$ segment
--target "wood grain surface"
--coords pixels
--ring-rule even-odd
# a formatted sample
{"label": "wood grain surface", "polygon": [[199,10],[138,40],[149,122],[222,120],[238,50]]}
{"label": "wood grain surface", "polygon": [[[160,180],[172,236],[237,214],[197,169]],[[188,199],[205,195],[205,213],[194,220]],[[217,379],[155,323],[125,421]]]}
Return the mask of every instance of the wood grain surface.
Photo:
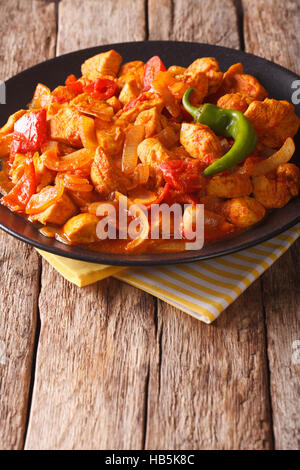
{"label": "wood grain surface", "polygon": [[[298,240],[286,254],[266,272],[262,278],[263,298],[266,320],[268,350],[270,373],[270,379],[275,445],[277,449],[296,449],[300,447],[300,409],[299,390],[300,366],[292,363],[293,342],[300,339],[300,294],[299,281],[300,241]],[[269,59],[300,74],[299,52],[300,48],[300,2],[289,0],[283,3],[279,0],[257,0],[254,4],[244,1],[245,46],[247,51]]]}
{"label": "wood grain surface", "polygon": [[[292,343],[299,338],[299,243],[294,245],[261,279],[257,281],[209,327],[147,294],[111,278],[85,288],[78,288],[65,280],[32,249],[0,232],[1,274],[0,300],[2,309],[0,325],[0,447],[5,449],[22,448],[36,449],[244,449],[299,448],[299,366],[292,364]],[[298,62],[300,14],[298,0],[282,2],[278,0],[189,0],[63,0],[54,2],[43,0],[0,0],[0,56],[1,60],[0,79],[55,55],[90,46],[125,41],[168,39],[205,42],[238,48],[244,45],[247,51],[266,57],[299,72]],[[36,362],[34,342],[37,346]]]}
{"label": "wood grain surface", "polygon": [[[260,279],[217,320],[213,328],[195,320],[186,318],[180,311],[158,300],[158,317],[162,335],[160,373],[161,393],[150,393],[149,414],[146,443],[148,448],[216,448],[220,449],[233,448],[271,448],[272,438],[268,399],[265,341],[263,326],[263,315]],[[220,1],[176,1],[171,18],[167,16],[165,25],[163,10],[159,11],[160,2],[149,0],[149,19],[159,17],[163,19],[152,28],[149,20],[149,39],[159,39],[168,26],[169,37],[176,40],[197,41],[223,45],[237,49],[240,45],[237,23],[237,14],[233,0],[226,0],[220,10]],[[150,388],[159,389],[155,376],[150,384]],[[249,361],[249,348],[253,347],[252,360]],[[170,357],[174,358],[172,362],[168,361]]]}
{"label": "wood grain surface", "polygon": [[[47,262],[43,262],[43,268],[40,298],[41,332],[37,357],[36,377],[26,445],[26,449],[69,448],[107,449],[111,448],[138,449],[143,447],[144,435],[144,423],[150,359],[156,350],[154,314],[157,300],[139,290],[111,279],[84,289],[71,285],[53,270]],[[145,39],[145,17],[144,2],[140,0],[135,2],[110,0],[105,2],[105,9],[101,8],[101,15],[97,14],[101,3],[97,0],[87,2],[63,0],[59,5],[59,21],[57,51],[60,55],[79,46],[83,48],[103,43]],[[137,28],[128,29],[121,26],[123,7],[125,16],[136,18]],[[119,27],[109,28],[110,15],[113,10]],[[80,19],[84,18],[85,28],[73,28]],[[101,42],[97,34],[93,36],[91,32],[101,31]],[[49,298],[49,289],[55,292],[55,297]],[[46,379],[49,375],[49,368],[52,372],[50,384]]]}
{"label": "wood grain surface", "polygon": [[[33,349],[37,319],[37,302],[39,294],[40,261],[36,251],[1,231],[0,236],[0,260],[1,272],[0,295],[0,346],[1,350],[0,373],[0,395],[1,399],[0,414],[0,449],[19,449],[23,447],[27,419],[29,390],[33,364]],[[47,4],[43,1],[23,0],[0,0],[1,19],[0,24],[0,58],[1,62],[0,73],[1,81],[32,65],[53,56],[55,49],[56,36],[55,9],[53,4]],[[23,47],[26,42],[30,43],[30,48]],[[38,26],[42,22],[46,25],[42,29]],[[32,21],[32,28],[27,27]]]}

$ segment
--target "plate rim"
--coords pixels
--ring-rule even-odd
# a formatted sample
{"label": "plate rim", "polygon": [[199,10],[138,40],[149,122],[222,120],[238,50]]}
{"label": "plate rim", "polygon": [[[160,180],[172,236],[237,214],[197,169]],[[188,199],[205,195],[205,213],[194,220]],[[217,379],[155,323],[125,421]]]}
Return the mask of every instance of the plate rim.
{"label": "plate rim", "polygon": [[[40,250],[62,257],[97,264],[102,264],[116,266],[149,266],[172,265],[208,260],[236,253],[258,245],[277,236],[300,223],[300,216],[273,231],[272,235],[268,234],[262,236],[252,241],[244,243],[236,247],[229,249],[220,250],[217,254],[211,253],[201,255],[201,250],[176,252],[169,252],[168,255],[174,254],[175,257],[179,252],[183,256],[177,259],[160,258],[166,253],[144,253],[141,255],[127,255],[126,260],[118,259],[118,256],[125,256],[116,254],[101,252],[85,249],[81,249],[76,246],[61,244],[71,248],[76,248],[76,251],[64,251],[60,248],[48,246],[31,239],[11,229],[0,222],[0,228],[11,236]],[[143,254],[151,255],[152,259],[138,260],[137,257],[143,256]],[[188,255],[188,253],[196,253],[193,255]],[[216,242],[209,245],[219,244]],[[14,215],[21,217],[17,214]]]}

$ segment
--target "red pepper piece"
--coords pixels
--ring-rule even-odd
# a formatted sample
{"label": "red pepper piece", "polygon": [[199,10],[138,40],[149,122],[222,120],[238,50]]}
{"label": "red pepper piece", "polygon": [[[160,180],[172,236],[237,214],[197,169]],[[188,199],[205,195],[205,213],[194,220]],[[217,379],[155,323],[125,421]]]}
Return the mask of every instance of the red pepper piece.
{"label": "red pepper piece", "polygon": [[65,85],[69,88],[70,88],[75,92],[78,94],[84,93],[83,92],[83,84],[78,80],[77,79],[75,75],[71,74],[72,75],[69,75],[65,81]]}
{"label": "red pepper piece", "polygon": [[203,186],[203,179],[201,176],[200,164],[199,160],[192,160],[187,161],[181,160],[172,160],[161,163],[160,168],[163,174],[165,181],[170,184],[171,187],[181,192],[186,193],[191,193],[200,190]]}
{"label": "red pepper piece", "polygon": [[22,116],[14,125],[14,138],[11,145],[10,152],[10,156],[14,157],[16,153],[24,153],[37,151],[41,146],[43,144],[47,141],[48,137],[46,116],[46,112],[45,108],[40,110],[31,112]]}
{"label": "red pepper piece", "polygon": [[145,64],[144,75],[144,88],[148,89],[151,85],[153,80],[159,72],[164,71],[166,71],[166,68],[163,63],[159,57],[160,56],[153,56],[153,57],[149,59],[147,63]]}
{"label": "red pepper piece", "polygon": [[115,95],[118,90],[118,87],[116,83],[112,80],[107,79],[103,78],[99,78],[86,85],[83,89],[83,91],[89,94],[94,98],[96,98],[102,100],[106,100],[110,98]]}
{"label": "red pepper piece", "polygon": [[123,111],[127,111],[135,107],[139,102],[143,102],[143,101],[147,100],[147,95],[146,95],[143,93],[141,93],[137,98],[131,101],[124,106]]}
{"label": "red pepper piece", "polygon": [[151,209],[152,206],[156,204],[160,204],[165,198],[169,192],[170,188],[169,182],[168,184],[167,182],[161,192],[153,202],[148,205],[146,203],[146,207],[149,209]]}
{"label": "red pepper piece", "polygon": [[10,150],[10,159],[9,159],[11,164],[13,163],[15,155],[18,153],[22,153],[21,151],[22,145],[22,141],[24,144],[24,140],[21,136],[15,135],[14,138],[11,143]]}
{"label": "red pepper piece", "polygon": [[1,199],[1,203],[12,211],[20,213],[25,213],[26,207],[31,197],[36,191],[36,178],[35,169],[32,157],[28,157],[26,160],[25,170],[23,175],[18,182],[8,194]]}
{"label": "red pepper piece", "polygon": [[68,99],[62,96],[52,96],[51,102],[62,104],[68,101]]}

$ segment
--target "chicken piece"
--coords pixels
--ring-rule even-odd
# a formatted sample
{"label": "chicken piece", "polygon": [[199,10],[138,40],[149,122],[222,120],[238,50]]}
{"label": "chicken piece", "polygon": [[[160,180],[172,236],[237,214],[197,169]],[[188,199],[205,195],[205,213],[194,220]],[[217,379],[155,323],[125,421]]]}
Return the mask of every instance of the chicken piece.
{"label": "chicken piece", "polygon": [[96,153],[91,169],[91,179],[94,185],[96,190],[100,195],[104,197],[109,196],[112,192],[117,191],[125,194],[130,181],[122,172],[116,165],[112,158],[108,155],[98,146]]}
{"label": "chicken piece", "polygon": [[70,102],[70,106],[74,107],[79,111],[85,114],[93,116],[106,121],[111,121],[112,117],[113,117],[114,113],[113,107],[105,102],[94,98],[90,94],[84,93],[79,95],[74,99]]}
{"label": "chicken piece", "polygon": [[208,80],[208,89],[207,94],[209,95],[217,91],[221,85],[223,77],[223,73],[219,70],[219,65],[215,58],[209,57],[204,57],[196,60],[188,67],[184,73],[185,76],[188,76],[194,80],[199,75],[205,74]]}
{"label": "chicken piece", "polygon": [[75,98],[77,95],[76,90],[75,92],[72,88],[65,86],[58,86],[51,92],[52,97],[59,98],[63,98],[68,101],[69,101]]}
{"label": "chicken piece", "polygon": [[115,77],[118,73],[122,60],[122,56],[113,50],[103,53],[98,54],[88,59],[82,64],[81,69],[82,75],[86,78],[90,80],[94,80],[104,75],[109,75]]}
{"label": "chicken piece", "polygon": [[23,176],[26,164],[26,155],[20,154],[16,154],[14,157],[13,162],[9,169],[8,173],[11,180],[14,185],[18,183],[18,182],[21,178]]}
{"label": "chicken piece", "polygon": [[237,92],[239,93],[229,93],[222,96],[217,102],[217,106],[224,109],[232,109],[240,111],[243,113],[247,110],[248,106],[254,101],[254,98],[249,95],[243,93]]}
{"label": "chicken piece", "polygon": [[262,175],[252,177],[254,191],[253,191],[255,199],[261,203],[266,209],[279,208],[284,206],[289,202],[291,198],[296,196],[299,194],[300,186],[300,170],[296,165],[289,163],[279,165],[275,175],[270,174],[266,176]]}
{"label": "chicken piece", "polygon": [[[87,211],[90,204],[91,204],[99,200],[99,196],[97,192],[96,191],[84,192],[80,192],[68,190],[68,193],[72,200],[75,204],[80,210],[82,212]],[[86,176],[90,176],[90,174],[91,168],[89,172],[90,173]]]}
{"label": "chicken piece", "polygon": [[116,126],[112,126],[107,129],[96,129],[96,135],[99,146],[103,149],[105,153],[112,156],[116,156],[122,152],[125,136],[123,131],[121,127]]}
{"label": "chicken piece", "polygon": [[182,75],[186,70],[186,68],[184,67],[173,65],[168,68],[168,72],[176,79]]}
{"label": "chicken piece", "polygon": [[300,119],[295,113],[295,109],[293,105],[287,101],[280,101],[273,99],[265,99],[263,102],[259,101],[252,101],[244,115],[246,116],[252,124],[257,133],[259,139],[261,143],[268,147],[275,148],[280,148],[288,137],[293,137],[298,131],[300,124]]}
{"label": "chicken piece", "polygon": [[[191,159],[190,156],[190,155],[183,146],[179,146],[179,147],[172,148],[171,151],[174,159],[187,159],[192,160],[195,162],[195,160]],[[167,145],[166,148],[168,148]]]}
{"label": "chicken piece", "polygon": [[63,104],[51,101],[48,106],[47,109],[47,118],[46,116],[47,121],[49,121],[63,108],[65,108],[65,104]]}
{"label": "chicken piece", "polygon": [[299,194],[300,186],[300,171],[299,167],[294,164],[290,163],[285,163],[287,164],[280,164],[277,169],[277,177],[279,182],[281,182],[285,183],[288,188],[288,189],[292,196],[293,197],[297,196]]}
{"label": "chicken piece", "polygon": [[107,100],[106,99],[106,103],[112,107],[115,114],[116,113],[122,108],[122,107],[121,103],[117,97],[115,96],[113,96]]}
{"label": "chicken piece", "polygon": [[124,64],[121,68],[119,74],[118,80],[118,84],[121,88],[127,83],[133,81],[131,80],[135,80],[137,85],[139,89],[143,89],[144,71],[144,62],[140,61],[136,60],[138,61],[132,61]]}
{"label": "chicken piece", "polygon": [[170,158],[170,154],[157,138],[147,138],[140,143],[138,147],[138,155],[143,164],[147,164],[154,168],[156,168],[162,161],[166,161]]}
{"label": "chicken piece", "polygon": [[266,211],[264,207],[255,199],[247,196],[235,198],[229,200],[225,202],[223,208],[223,212],[227,220],[238,227],[245,228],[255,224],[262,220],[265,215]]}
{"label": "chicken piece", "polygon": [[193,73],[189,73],[187,68],[184,73],[176,77],[176,80],[186,83],[186,88],[182,88],[178,97],[181,101],[183,95],[187,88],[192,87],[194,90],[190,100],[193,105],[197,106],[202,103],[204,98],[208,95],[208,88],[209,82],[208,78],[205,73],[193,71]]}
{"label": "chicken piece", "polygon": [[208,183],[206,189],[207,195],[212,196],[223,198],[233,198],[242,196],[246,196],[250,195],[253,191],[253,189],[250,178],[249,176],[236,173],[233,173],[228,175],[216,175],[211,178]]}
{"label": "chicken piece", "polygon": [[224,202],[222,198],[207,195],[203,196],[202,196],[200,192],[200,203],[205,205],[204,206],[205,210],[207,210],[218,214],[223,215],[223,206]]}
{"label": "chicken piece", "polygon": [[141,99],[137,99],[137,101],[134,106],[133,106],[128,109],[126,107],[118,112],[115,117],[115,124],[121,127],[125,127],[129,124],[134,122],[141,111],[147,110],[152,108],[156,108],[160,113],[162,110],[164,105],[162,99],[154,94],[149,92],[144,92]]}
{"label": "chicken piece", "polygon": [[149,171],[150,177],[154,182],[156,186],[160,186],[163,180],[162,171],[158,168],[161,162],[171,159],[171,154],[161,143],[157,138],[147,138],[140,143],[137,150],[140,160],[145,164],[149,165]]}
{"label": "chicken piece", "polygon": [[73,217],[66,222],[63,228],[63,232],[66,237],[71,243],[78,244],[87,244],[95,242],[99,240],[97,236],[96,230],[99,219],[97,216],[89,213],[82,213]]}
{"label": "chicken piece", "polygon": [[238,63],[231,66],[224,75],[221,89],[222,87],[223,94],[228,93],[238,93],[238,92],[252,96],[255,100],[263,100],[269,95],[265,89],[256,78],[250,75],[244,73],[243,67],[241,63]]}
{"label": "chicken piece", "polygon": [[181,127],[180,138],[180,142],[191,156],[198,159],[207,164],[211,164],[212,162],[218,159],[222,156],[222,150],[221,143],[219,139],[216,135],[208,126],[198,123],[197,124],[191,123],[183,123]]}
{"label": "chicken piece", "polygon": [[[151,90],[159,95],[162,99],[166,108],[171,116],[175,118],[179,117],[181,113],[180,103],[185,92],[190,86],[185,82],[184,76],[181,80],[175,80],[173,76],[169,72],[165,71],[160,71],[155,77],[152,82],[151,86]],[[198,94],[197,90],[193,95]],[[201,95],[201,99],[203,98]]]}
{"label": "chicken piece", "polygon": [[49,185],[54,182],[56,173],[54,171],[50,170],[45,166],[44,161],[42,157],[36,153],[33,158],[34,165],[35,169],[37,188],[37,192],[39,192],[45,187]]}
{"label": "chicken piece", "polygon": [[[180,124],[176,123],[175,124],[171,123],[168,126],[164,127],[164,116],[161,116],[160,122],[161,122],[163,128],[156,136],[157,139],[168,149],[173,149],[173,147],[179,144],[180,132]],[[189,155],[181,145],[181,149],[185,151],[187,157],[189,157]]]}
{"label": "chicken piece", "polygon": [[[30,217],[31,220],[39,222],[44,225],[48,224],[59,225],[63,225],[67,220],[78,212],[77,208],[69,196],[65,192],[62,197],[57,201],[55,202],[47,209],[41,212]],[[46,190],[47,188],[46,186],[42,191]]]}
{"label": "chicken piece", "polygon": [[151,137],[156,134],[160,132],[162,130],[161,117],[160,113],[158,112],[157,108],[151,108],[151,109],[143,111],[139,114],[135,122],[135,125],[139,125],[143,124],[145,128],[145,136],[146,138]]}
{"label": "chicken piece", "polygon": [[75,108],[67,107],[62,107],[50,120],[50,139],[57,140],[70,145],[74,147],[82,147],[79,129],[79,123],[80,113]]}
{"label": "chicken piece", "polygon": [[132,80],[126,83],[125,84],[122,89],[119,96],[119,100],[123,105],[124,106],[125,105],[136,98],[140,93],[140,89],[137,84],[136,80],[132,79]]}
{"label": "chicken piece", "polygon": [[0,195],[3,196],[7,195],[13,188],[14,185],[13,184],[9,178],[7,173],[8,172],[2,169],[0,172]]}

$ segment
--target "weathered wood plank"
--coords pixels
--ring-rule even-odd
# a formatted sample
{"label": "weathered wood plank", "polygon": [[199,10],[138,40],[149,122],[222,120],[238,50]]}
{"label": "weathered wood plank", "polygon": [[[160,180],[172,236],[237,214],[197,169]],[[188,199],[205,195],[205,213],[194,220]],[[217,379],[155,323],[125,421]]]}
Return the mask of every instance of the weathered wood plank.
{"label": "weathered wood plank", "polygon": [[[0,231],[0,265],[1,273],[0,296],[0,346],[1,350],[0,369],[0,449],[22,449],[24,438],[33,353],[33,347],[35,335],[37,315],[37,301],[39,290],[39,281],[40,265],[38,256],[34,250],[26,245]],[[0,33],[1,37],[0,48],[0,58],[1,62],[0,79],[4,79],[34,64],[50,57],[54,54],[55,46],[55,12],[54,5],[46,4],[42,1],[22,1],[12,0],[8,2],[0,0]]]}
{"label": "weathered wood plank", "polygon": [[107,280],[82,289],[70,284],[49,266],[44,265],[40,300],[41,330],[37,359],[36,376],[30,419],[25,449],[140,449],[143,445],[143,433],[144,415],[149,363],[155,339],[153,303],[149,300],[149,296],[114,280]]}
{"label": "weathered wood plank", "polygon": [[[156,345],[154,317],[156,300],[143,292],[111,279],[83,289],[73,286],[58,275],[47,263],[43,263],[42,285],[40,299],[41,331],[37,360],[35,385],[26,444],[26,449],[41,448],[139,449],[143,447],[146,400],[150,358],[154,353]],[[111,42],[144,39],[145,14],[142,0],[134,2],[109,0],[104,3],[96,0],[86,2],[63,0],[59,5],[58,53],[62,54],[71,50]]]}
{"label": "weathered wood plank", "polygon": [[129,0],[95,0],[62,0],[59,5],[58,54],[66,53],[83,48],[116,42],[123,42],[145,40],[145,20],[144,1],[140,0],[133,2]]}
{"label": "weathered wood plank", "polygon": [[[274,429],[275,447],[279,449],[299,449],[300,443],[300,424],[299,420],[300,410],[299,396],[300,374],[299,365],[293,364],[292,358],[293,350],[293,342],[300,339],[300,301],[299,278],[300,244],[299,241],[262,277],[263,293],[263,300],[265,309],[268,341],[268,352],[270,363],[270,380]],[[300,2],[291,0],[283,2],[279,0],[256,1],[244,1],[245,46],[247,51],[263,56],[299,73],[300,69],[299,59],[300,39],[298,34],[300,27]]]}
{"label": "weathered wood plank", "polygon": [[242,0],[244,12],[244,24],[245,46],[247,51],[268,59],[293,70],[299,74],[300,72],[300,65],[298,60],[300,39],[298,34],[300,22],[300,2],[297,0],[286,0],[284,3],[279,0]]}
{"label": "weathered wood plank", "polygon": [[[150,374],[146,447],[150,449],[200,449],[267,449],[272,447],[271,423],[268,397],[267,370],[263,313],[262,309],[260,281],[256,282],[229,308],[221,316],[214,326],[208,326],[187,317],[177,310],[162,302],[158,301],[158,335],[160,339],[160,351],[151,364]],[[175,0],[173,14],[166,15],[168,1],[161,2],[149,1],[149,11],[150,39],[162,39],[167,28],[170,38],[178,40],[194,40],[225,45],[231,47],[239,48],[236,12],[233,1],[191,1]],[[159,17],[160,23],[154,20]]]}
{"label": "weathered wood plank", "polygon": [[258,284],[254,284],[211,326],[202,324],[196,320],[187,317],[177,310],[160,301],[158,308],[158,321],[161,347],[160,360],[152,363],[150,380],[146,447],[150,449],[269,449],[272,443],[268,398],[267,379],[261,301]]}
{"label": "weathered wood plank", "polygon": [[1,39],[0,46],[0,59],[1,63],[0,76],[1,80],[5,79],[35,64],[52,57],[55,49],[56,39],[55,5],[41,0],[14,0],[10,1],[0,0],[1,17],[0,28]]}
{"label": "weathered wood plank", "polygon": [[233,0],[190,0],[187,2],[184,0],[149,0],[149,39],[174,40],[202,42],[207,42],[228,47],[239,48],[239,37],[237,25],[237,17]]}
{"label": "weathered wood plank", "polygon": [[38,257],[35,251],[20,242],[15,241],[1,231],[0,236],[0,258],[1,272],[0,299],[0,347],[1,351],[0,368],[0,448],[8,450],[22,448],[26,424],[28,396],[30,384],[34,342],[37,317],[37,303],[39,288],[39,273],[40,269]]}

